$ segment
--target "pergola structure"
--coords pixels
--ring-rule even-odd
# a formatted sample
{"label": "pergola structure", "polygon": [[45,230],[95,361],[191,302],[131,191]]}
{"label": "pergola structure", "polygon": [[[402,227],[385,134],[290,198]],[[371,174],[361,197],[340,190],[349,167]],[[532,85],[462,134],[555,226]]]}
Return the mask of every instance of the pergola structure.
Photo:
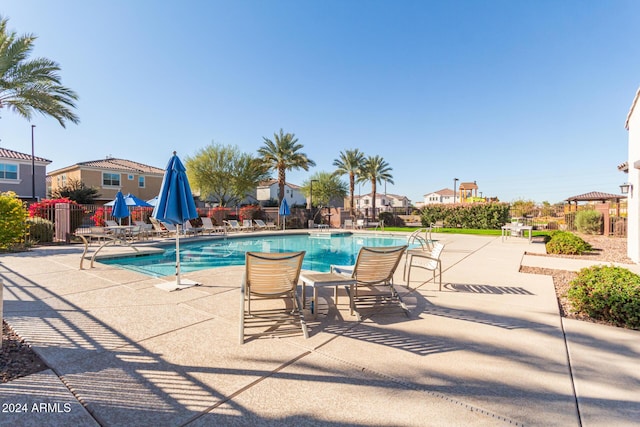
{"label": "pergola structure", "polygon": [[615,214],[612,216],[619,217],[620,215],[620,205],[622,200],[627,198],[627,196],[623,194],[614,194],[595,191],[567,198],[568,208],[565,208],[565,213],[570,212],[578,211],[578,205],[580,202],[593,203],[594,209],[601,213],[603,217],[604,235],[608,235],[611,229],[611,210],[615,208]]}

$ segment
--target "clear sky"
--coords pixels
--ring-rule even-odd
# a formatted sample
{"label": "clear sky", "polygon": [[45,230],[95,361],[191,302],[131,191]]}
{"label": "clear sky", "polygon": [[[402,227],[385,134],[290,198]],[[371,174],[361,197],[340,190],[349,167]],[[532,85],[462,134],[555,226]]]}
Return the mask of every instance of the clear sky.
{"label": "clear sky", "polygon": [[[430,192],[453,187],[453,179],[476,181],[484,196],[496,196],[503,201],[528,200],[556,202],[590,191],[617,193],[627,176],[616,168],[627,159],[626,117],[640,83],[639,0],[524,1],[504,0],[383,0],[253,0],[241,1],[91,0],[2,0],[0,14],[9,18],[9,29],[39,36],[32,57],[42,56],[59,62],[63,83],[80,94],[77,112],[82,123],[62,128],[54,119],[36,115],[31,123],[10,111],[0,109],[0,147],[31,153],[31,124],[35,124],[35,154],[53,161],[48,171],[110,155],[164,168],[174,150],[183,158],[212,143],[238,146],[242,151],[255,154],[265,138],[281,129],[295,134],[317,166],[309,171],[288,172],[287,181],[300,185],[315,171],[333,171],[333,162],[342,150],[358,148],[368,155],[380,155],[390,164],[394,181],[385,190],[419,202]],[[371,186],[365,185],[355,191],[365,194]]]}

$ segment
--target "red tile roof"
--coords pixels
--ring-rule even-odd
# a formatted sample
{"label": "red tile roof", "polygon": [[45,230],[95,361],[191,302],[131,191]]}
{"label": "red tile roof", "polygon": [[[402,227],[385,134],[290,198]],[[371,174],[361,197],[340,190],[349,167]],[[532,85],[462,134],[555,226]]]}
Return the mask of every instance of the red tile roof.
{"label": "red tile roof", "polygon": [[164,169],[159,168],[124,159],[112,158],[103,159],[83,162],[75,164],[79,167],[88,167],[100,169],[116,170],[120,171],[153,174],[164,174]]}
{"label": "red tile roof", "polygon": [[[0,158],[10,159],[23,160],[31,160],[33,157],[29,154],[21,153],[16,151],[3,148],[0,148]],[[41,162],[51,163],[52,161],[38,156],[34,156],[34,160]]]}

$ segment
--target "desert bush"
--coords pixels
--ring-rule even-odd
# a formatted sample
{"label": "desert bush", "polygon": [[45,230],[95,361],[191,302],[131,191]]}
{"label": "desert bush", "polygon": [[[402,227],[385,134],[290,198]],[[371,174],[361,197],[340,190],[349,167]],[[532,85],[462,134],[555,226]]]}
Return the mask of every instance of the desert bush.
{"label": "desert bush", "polygon": [[27,224],[29,228],[29,240],[35,243],[48,243],[53,241],[54,231],[54,223],[48,220],[38,217],[27,218]]}
{"label": "desert bush", "polygon": [[551,238],[545,245],[547,253],[560,254],[579,255],[592,250],[591,245],[578,236],[568,231],[556,231],[551,234]]}
{"label": "desert bush", "polygon": [[22,201],[18,199],[15,193],[11,192],[0,193],[0,249],[9,249],[23,242],[27,229],[26,223],[27,211]]}
{"label": "desert bush", "polygon": [[582,269],[571,283],[567,295],[573,306],[574,311],[586,314],[595,319],[602,320],[620,326],[636,329],[640,329],[640,276],[622,267],[610,266],[595,266]]}
{"label": "desert bush", "polygon": [[601,213],[593,209],[587,209],[577,212],[575,219],[575,223],[577,231],[587,234],[601,234],[603,222]]}

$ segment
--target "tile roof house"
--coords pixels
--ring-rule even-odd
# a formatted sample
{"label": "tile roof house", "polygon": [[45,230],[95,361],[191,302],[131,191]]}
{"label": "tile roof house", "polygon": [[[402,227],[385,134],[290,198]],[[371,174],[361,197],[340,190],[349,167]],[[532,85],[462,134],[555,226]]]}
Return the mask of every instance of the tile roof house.
{"label": "tile roof house", "polygon": [[[260,183],[256,190],[256,199],[261,202],[265,202],[271,200],[278,200],[278,194],[279,188],[277,179],[269,179],[271,180],[264,181]],[[306,205],[307,202],[305,197],[300,190],[300,186],[289,183],[285,183],[284,194],[289,206],[296,205]]]}
{"label": "tile roof house", "polygon": [[435,204],[449,204],[454,203],[454,191],[448,188],[445,188],[440,190],[430,193],[424,195],[424,205]]}
{"label": "tile roof house", "polygon": [[24,200],[31,200],[34,196],[38,199],[46,198],[46,167],[53,162],[47,159],[27,154],[4,148],[0,148],[0,192],[12,191],[18,195],[18,197]]}
{"label": "tile roof house", "polygon": [[83,182],[85,186],[96,188],[100,195],[96,200],[97,204],[112,201],[119,189],[125,194],[130,193],[143,200],[151,199],[159,194],[164,173],[163,169],[129,160],[108,157],[104,159],[82,162],[53,171],[48,174],[52,191],[65,186],[72,180]]}

